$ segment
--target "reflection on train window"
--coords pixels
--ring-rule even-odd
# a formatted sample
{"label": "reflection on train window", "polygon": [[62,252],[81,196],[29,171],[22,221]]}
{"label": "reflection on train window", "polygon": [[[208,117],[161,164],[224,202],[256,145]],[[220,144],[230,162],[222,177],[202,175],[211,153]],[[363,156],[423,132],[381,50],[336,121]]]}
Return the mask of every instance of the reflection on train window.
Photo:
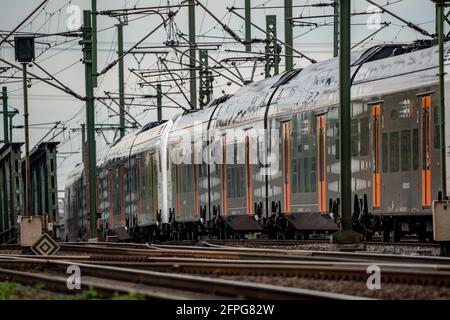
{"label": "reflection on train window", "polygon": [[360,135],[359,135],[361,140],[360,143],[360,156],[368,156],[369,154],[370,145],[369,138],[369,130],[370,132],[369,125],[369,117],[365,117],[360,119]]}
{"label": "reflection on train window", "polygon": [[403,130],[401,133],[401,171],[405,172],[406,171],[410,171],[411,169],[411,131],[409,130]]}
{"label": "reflection on train window", "polygon": [[411,99],[407,98],[405,98],[399,103],[400,107],[399,112],[399,118],[405,119],[410,118],[414,110],[413,109],[413,104]]}
{"label": "reflection on train window", "polygon": [[388,133],[383,133],[382,136],[382,167],[383,173],[387,173],[388,171],[388,160],[389,152],[388,137]]}
{"label": "reflection on train window", "polygon": [[389,160],[390,158],[389,164],[390,168],[390,172],[398,172],[399,170],[399,132],[391,132],[389,141],[390,147]]}
{"label": "reflection on train window", "polygon": [[413,129],[412,136],[412,159],[413,169],[414,171],[418,171],[419,169],[419,130],[417,129]]}
{"label": "reflection on train window", "polygon": [[434,134],[434,148],[436,149],[440,149],[440,123],[439,125],[440,119],[439,110],[437,106],[436,105],[433,109],[433,114]]}

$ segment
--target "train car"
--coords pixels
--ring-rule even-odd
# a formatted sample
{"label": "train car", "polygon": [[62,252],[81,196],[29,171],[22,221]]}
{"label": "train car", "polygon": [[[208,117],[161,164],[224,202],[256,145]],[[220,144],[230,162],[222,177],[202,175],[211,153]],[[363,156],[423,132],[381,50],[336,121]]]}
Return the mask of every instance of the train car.
{"label": "train car", "polygon": [[167,192],[157,192],[163,190],[165,185],[166,166],[161,162],[165,155],[161,151],[160,145],[162,141],[165,129],[170,123],[151,123],[138,132],[129,134],[110,147],[98,162],[97,177],[97,197],[101,231],[106,234],[111,233],[118,234],[121,240],[134,236],[141,237],[153,237],[159,229],[155,226],[162,222],[168,223],[167,212]]}
{"label": "train car", "polygon": [[85,194],[83,171],[84,167],[83,164],[77,164],[73,170],[69,174],[67,178],[65,187],[64,208],[65,241],[74,241],[87,240],[85,239],[88,224],[86,214],[86,192]]}
{"label": "train car", "polygon": [[[338,59],[331,59],[244,86],[233,95],[212,102],[206,109],[183,113],[164,124],[155,124],[123,139],[111,148],[99,164],[99,175],[103,183],[100,209],[106,230],[113,231],[120,227],[144,240],[156,237],[171,238],[188,238],[204,233],[220,237],[241,236],[249,232],[266,232],[272,237],[307,237],[312,234],[334,232],[339,225],[340,183],[340,132]],[[403,234],[417,234],[422,240],[431,235],[431,202],[440,196],[440,123],[437,68],[437,47],[423,41],[409,45],[382,45],[352,54],[352,95],[351,114],[352,189],[354,200],[353,227],[370,238],[376,231],[382,233],[385,240],[398,240]],[[446,65],[450,60],[450,44],[446,44]],[[450,126],[446,131],[446,140],[450,141]],[[450,166],[450,156],[446,160]]]}

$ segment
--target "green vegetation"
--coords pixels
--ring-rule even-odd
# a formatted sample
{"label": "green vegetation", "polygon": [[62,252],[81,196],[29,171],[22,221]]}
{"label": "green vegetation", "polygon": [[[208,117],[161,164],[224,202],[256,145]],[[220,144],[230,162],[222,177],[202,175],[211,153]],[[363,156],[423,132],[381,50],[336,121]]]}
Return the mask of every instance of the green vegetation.
{"label": "green vegetation", "polygon": [[[72,294],[63,294],[47,291],[44,284],[40,283],[30,286],[24,286],[20,284],[12,282],[0,282],[0,300],[97,300],[102,299],[95,289],[91,288]],[[126,294],[120,294],[116,293],[110,298],[114,300],[142,300],[146,298],[140,294],[133,292]]]}

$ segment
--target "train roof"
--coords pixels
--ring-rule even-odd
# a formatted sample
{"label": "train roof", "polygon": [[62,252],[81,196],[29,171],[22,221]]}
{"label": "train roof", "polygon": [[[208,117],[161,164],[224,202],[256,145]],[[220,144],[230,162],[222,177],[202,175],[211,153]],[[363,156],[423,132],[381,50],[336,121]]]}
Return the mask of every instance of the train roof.
{"label": "train roof", "polygon": [[[174,124],[172,132],[180,132],[196,123],[201,124],[208,123],[216,106],[219,105],[214,115],[216,128],[227,127],[263,118],[265,109],[260,107],[266,106],[276,89],[279,88],[272,100],[271,113],[289,113],[301,110],[309,110],[338,104],[339,98],[339,60],[335,58],[313,64],[301,69],[291,71],[243,86],[232,96],[222,101],[216,101],[211,103],[208,108],[178,115],[173,118]],[[351,54],[352,73],[354,77],[353,85],[357,85],[406,74],[413,74],[418,71],[425,70],[432,70],[437,67],[437,47],[422,41],[412,45],[396,44],[379,45],[365,50],[356,51]],[[98,164],[103,167],[110,161],[116,161],[126,157],[139,151],[155,145],[155,139],[159,138],[166,125],[162,123],[148,125],[142,129],[129,134],[113,145],[100,157]],[[445,43],[446,64],[450,63],[450,43]],[[437,78],[434,71],[427,79],[436,82]],[[425,80],[416,76],[412,80],[420,83]],[[405,86],[403,82],[396,84]],[[361,95],[361,89],[356,93]],[[351,96],[356,96],[354,91]]]}
{"label": "train roof", "polygon": [[164,122],[147,129],[148,130],[143,130],[138,133],[134,142],[131,150],[130,155],[136,154],[148,149],[153,148],[160,143],[159,139],[167,125],[167,122]]}
{"label": "train roof", "polygon": [[84,167],[83,163],[79,163],[75,165],[75,166],[69,173],[66,180],[65,184],[65,188],[69,187],[82,177]]}

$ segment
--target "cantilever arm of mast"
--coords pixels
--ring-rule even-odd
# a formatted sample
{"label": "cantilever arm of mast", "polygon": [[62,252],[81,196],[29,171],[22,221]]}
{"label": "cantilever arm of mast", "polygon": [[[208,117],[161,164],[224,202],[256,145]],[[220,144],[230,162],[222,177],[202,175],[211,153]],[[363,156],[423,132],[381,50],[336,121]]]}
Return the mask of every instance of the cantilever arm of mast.
{"label": "cantilever arm of mast", "polygon": [[155,14],[157,14],[161,17],[163,21],[156,27],[146,35],[134,45],[115,60],[113,61],[109,64],[100,72],[96,75],[98,76],[102,75],[109,71],[112,68],[121,60],[127,55],[131,53],[134,50],[149,37],[152,35],[163,26],[165,26],[168,21],[169,20],[173,18],[179,11],[179,10],[172,12],[169,13],[168,18],[164,18],[160,12],[152,10]]}

